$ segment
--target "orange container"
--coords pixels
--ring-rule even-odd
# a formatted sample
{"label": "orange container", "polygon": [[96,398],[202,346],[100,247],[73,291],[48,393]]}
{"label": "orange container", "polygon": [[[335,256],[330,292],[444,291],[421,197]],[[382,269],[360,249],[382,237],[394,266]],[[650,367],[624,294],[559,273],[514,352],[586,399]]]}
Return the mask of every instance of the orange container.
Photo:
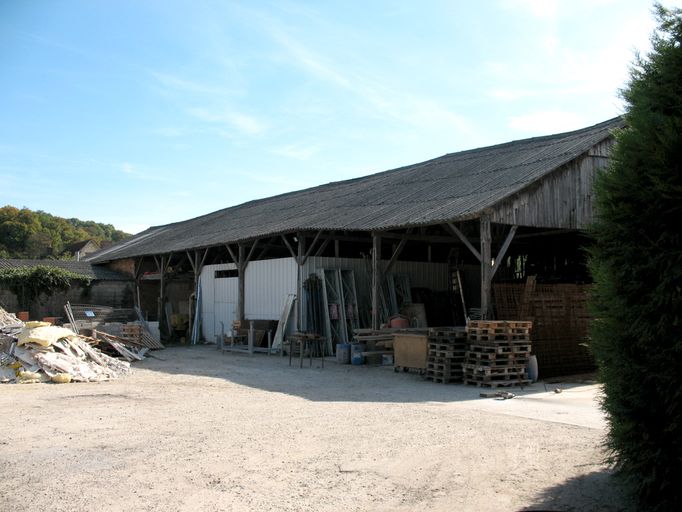
{"label": "orange container", "polygon": [[29,312],[27,311],[22,311],[17,313],[17,318],[22,321],[24,322],[28,322],[29,320]]}

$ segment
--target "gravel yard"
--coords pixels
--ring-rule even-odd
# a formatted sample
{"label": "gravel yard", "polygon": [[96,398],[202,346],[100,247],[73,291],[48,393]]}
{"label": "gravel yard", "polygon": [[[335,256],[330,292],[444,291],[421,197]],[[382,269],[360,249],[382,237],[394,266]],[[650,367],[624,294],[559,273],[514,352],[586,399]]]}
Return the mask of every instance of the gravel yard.
{"label": "gravel yard", "polygon": [[604,419],[595,401],[600,387],[583,383],[535,384],[524,389],[506,388],[518,396],[509,400],[478,397],[491,389],[424,381],[415,374],[394,373],[390,367],[341,366],[329,359],[323,370],[315,360],[312,368],[291,366],[285,357],[221,353],[211,346],[169,348],[138,364],[129,377],[105,383],[0,385],[0,405],[3,411],[0,438],[0,510],[107,511],[233,510],[238,511],[303,510],[326,511],[384,511],[623,510],[624,504],[602,458],[600,446],[605,433]]}

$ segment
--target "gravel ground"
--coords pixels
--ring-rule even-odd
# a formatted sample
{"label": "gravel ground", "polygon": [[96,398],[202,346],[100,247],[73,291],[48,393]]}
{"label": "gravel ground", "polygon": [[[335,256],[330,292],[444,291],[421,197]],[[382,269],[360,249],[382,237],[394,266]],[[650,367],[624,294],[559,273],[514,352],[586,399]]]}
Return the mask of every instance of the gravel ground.
{"label": "gravel ground", "polygon": [[222,353],[209,346],[168,348],[135,365],[131,377],[107,383],[0,385],[1,429],[0,437],[0,510],[93,511],[173,511],[177,510],[274,511],[386,511],[621,510],[626,507],[602,458],[601,446],[606,426],[596,403],[599,386],[579,383],[537,384],[522,389],[512,388],[517,398],[506,400],[479,398],[479,392],[491,390],[468,386],[434,384],[414,374],[394,373],[390,367],[339,366],[329,358],[325,368],[289,366],[286,357]]}

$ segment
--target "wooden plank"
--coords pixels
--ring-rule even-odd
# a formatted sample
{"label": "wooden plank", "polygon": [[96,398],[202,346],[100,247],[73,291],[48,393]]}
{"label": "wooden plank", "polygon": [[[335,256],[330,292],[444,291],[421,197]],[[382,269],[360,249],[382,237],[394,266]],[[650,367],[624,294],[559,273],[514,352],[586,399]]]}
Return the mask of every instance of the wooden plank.
{"label": "wooden plank", "polygon": [[491,283],[492,279],[491,266],[491,246],[492,240],[490,219],[487,214],[482,214],[480,218],[480,240],[481,246],[480,257],[481,273],[481,319],[491,318],[492,294],[492,290]]}
{"label": "wooden plank", "polygon": [[381,255],[381,237],[376,233],[372,233],[372,329],[378,330],[379,326],[379,290],[381,275],[380,265]]}

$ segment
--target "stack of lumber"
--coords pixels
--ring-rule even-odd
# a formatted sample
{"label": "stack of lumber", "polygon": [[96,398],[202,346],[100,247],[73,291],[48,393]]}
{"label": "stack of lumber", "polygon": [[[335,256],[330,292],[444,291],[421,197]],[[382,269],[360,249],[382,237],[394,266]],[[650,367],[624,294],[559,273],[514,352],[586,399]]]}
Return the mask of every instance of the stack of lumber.
{"label": "stack of lumber", "polygon": [[90,344],[91,339],[75,334],[69,329],[53,326],[45,322],[27,322],[11,339],[11,344],[4,343],[0,352],[0,382],[15,382],[24,383],[52,381],[62,383],[75,381],[84,382],[96,382],[113,379],[126,375],[130,370],[130,364],[105,354]]}
{"label": "stack of lumber", "polygon": [[428,359],[426,373],[426,379],[441,383],[462,382],[463,378],[463,365],[467,348],[467,334],[464,328],[433,328],[429,330],[428,347]]}
{"label": "stack of lumber", "polygon": [[[156,340],[146,328],[141,323],[135,322],[125,323],[109,322],[95,325],[94,328],[97,333],[101,334],[105,333],[118,339],[123,344],[136,347],[145,347],[148,349],[161,349],[165,348],[163,344]],[[93,330],[93,337],[96,337]]]}
{"label": "stack of lumber", "polygon": [[464,383],[488,387],[508,386],[529,384],[527,366],[531,348],[530,333],[532,322],[528,321],[495,321],[471,320],[467,326],[469,342],[468,348],[463,366],[464,378]]}

